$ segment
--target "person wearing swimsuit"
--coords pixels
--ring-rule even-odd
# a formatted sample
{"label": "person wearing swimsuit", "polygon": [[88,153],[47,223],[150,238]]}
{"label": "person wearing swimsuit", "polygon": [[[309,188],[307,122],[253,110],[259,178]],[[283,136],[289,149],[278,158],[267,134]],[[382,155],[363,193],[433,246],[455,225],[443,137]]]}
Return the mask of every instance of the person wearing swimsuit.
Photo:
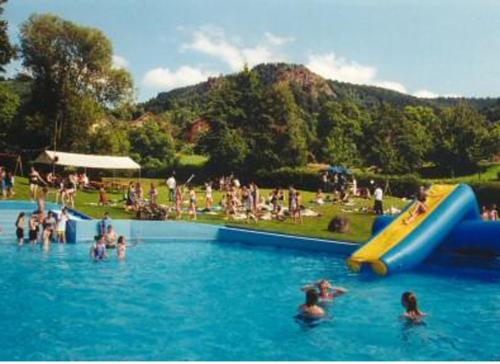
{"label": "person wearing swimsuit", "polygon": [[309,288],[306,292],[306,303],[299,306],[299,313],[306,318],[313,319],[317,319],[325,316],[325,312],[323,308],[318,305],[319,299],[319,295],[317,291],[313,288]]}
{"label": "person wearing swimsuit", "polygon": [[191,187],[189,191],[189,216],[193,219],[191,220],[195,220],[197,219],[196,202],[196,193],[193,187]]}
{"label": "person wearing swimsuit", "polygon": [[40,174],[36,171],[34,167],[31,167],[30,170],[29,177],[28,175],[31,200],[36,200],[37,196],[38,187],[41,183],[45,185],[46,185],[46,182],[41,178]]}
{"label": "person wearing swimsuit", "polygon": [[28,223],[29,227],[29,240],[31,244],[36,244],[38,239],[39,224],[38,215],[37,213],[33,213],[30,218]]}
{"label": "person wearing swimsuit", "polygon": [[126,258],[126,251],[128,246],[127,244],[124,236],[120,236],[118,239],[117,246],[117,253],[118,259],[123,260]]}
{"label": "person wearing swimsuit", "polygon": [[92,258],[96,261],[101,260],[105,260],[107,257],[106,243],[104,238],[105,237],[101,235],[96,237],[96,242],[92,245],[90,253]]}
{"label": "person wearing swimsuit", "polygon": [[182,209],[182,189],[180,185],[178,185],[176,186],[175,195],[175,205],[176,219],[178,219],[181,217]]}
{"label": "person wearing swimsuit", "polygon": [[417,195],[417,199],[415,203],[415,206],[409,217],[403,221],[406,226],[408,224],[415,220],[418,216],[423,214],[427,212],[428,208],[427,203],[426,205],[428,194],[428,193],[424,186],[421,186]]}
{"label": "person wearing swimsuit", "polygon": [[404,292],[401,298],[401,302],[403,306],[406,310],[402,317],[412,321],[421,321],[424,316],[425,318],[426,313],[421,312],[418,307],[416,295],[412,292]]}
{"label": "person wearing swimsuit", "polygon": [[23,245],[24,241],[24,233],[25,217],[25,213],[23,212],[21,212],[18,216],[15,224],[16,228],[16,236],[18,240],[18,244],[21,245]]}

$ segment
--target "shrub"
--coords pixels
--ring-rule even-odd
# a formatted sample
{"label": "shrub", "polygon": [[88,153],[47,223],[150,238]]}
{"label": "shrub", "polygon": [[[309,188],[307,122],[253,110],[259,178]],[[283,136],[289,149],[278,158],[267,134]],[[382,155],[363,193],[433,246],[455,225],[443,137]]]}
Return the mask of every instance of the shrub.
{"label": "shrub", "polygon": [[497,204],[497,206],[500,206],[500,182],[474,182],[469,184],[473,189],[475,193],[480,205],[485,205],[489,206],[492,204]]}

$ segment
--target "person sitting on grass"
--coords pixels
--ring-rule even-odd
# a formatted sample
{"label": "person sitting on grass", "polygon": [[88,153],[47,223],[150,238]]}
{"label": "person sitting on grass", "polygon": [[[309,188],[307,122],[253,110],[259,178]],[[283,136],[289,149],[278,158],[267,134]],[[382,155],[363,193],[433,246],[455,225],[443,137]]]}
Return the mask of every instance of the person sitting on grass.
{"label": "person sitting on grass", "polygon": [[316,194],[315,198],[313,202],[319,205],[323,205],[325,202],[325,196],[321,189],[318,189],[318,190]]}
{"label": "person sitting on grass", "polygon": [[90,256],[91,256],[93,260],[97,261],[99,260],[103,260],[107,259],[107,255],[106,244],[103,234],[95,237],[95,241],[92,245],[90,251]]}
{"label": "person sitting on grass", "polygon": [[418,216],[426,213],[428,209],[427,203],[428,193],[427,189],[423,186],[420,186],[420,187],[419,191],[417,195],[417,199],[415,203],[415,205],[408,218],[404,220],[404,224],[408,224],[414,221]]}
{"label": "person sitting on grass", "polygon": [[407,291],[403,293],[401,298],[401,302],[403,306],[406,310],[403,317],[408,319],[412,321],[419,321],[427,315],[420,311],[418,307],[416,295],[412,292]]}
{"label": "person sitting on grass", "polygon": [[315,288],[310,288],[305,291],[306,299],[306,303],[299,306],[299,311],[301,315],[307,318],[317,319],[325,316],[325,312],[323,308],[318,305],[319,301],[319,295]]}

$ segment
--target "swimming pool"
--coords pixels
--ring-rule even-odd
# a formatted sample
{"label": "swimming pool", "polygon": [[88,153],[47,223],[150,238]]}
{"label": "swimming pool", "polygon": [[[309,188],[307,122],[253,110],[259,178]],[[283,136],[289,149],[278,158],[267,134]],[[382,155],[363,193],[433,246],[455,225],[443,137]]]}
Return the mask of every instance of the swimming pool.
{"label": "swimming pool", "polygon": [[[2,298],[0,344],[0,360],[350,360],[498,360],[498,333],[500,329],[499,274],[497,269],[456,267],[451,270],[434,266],[381,279],[370,275],[356,275],[349,272],[342,257],[327,254],[203,241],[163,242],[148,241],[129,249],[126,262],[116,261],[114,254],[108,262],[94,263],[88,259],[88,244],[53,245],[47,253],[39,247],[17,247],[11,243],[0,242],[0,283]],[[327,278],[351,291],[338,299],[330,309],[331,317],[315,327],[304,326],[294,319],[297,307],[304,300],[299,286],[321,277]],[[425,325],[411,326],[398,319],[402,311],[399,301],[401,293],[409,289],[416,292],[423,310],[430,313]]]}

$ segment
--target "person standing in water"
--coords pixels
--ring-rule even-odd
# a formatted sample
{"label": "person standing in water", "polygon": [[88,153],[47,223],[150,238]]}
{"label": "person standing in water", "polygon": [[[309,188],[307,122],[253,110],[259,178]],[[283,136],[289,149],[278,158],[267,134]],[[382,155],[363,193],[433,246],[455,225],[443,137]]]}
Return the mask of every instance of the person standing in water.
{"label": "person standing in water", "polygon": [[57,239],[60,244],[61,243],[65,244],[66,242],[66,226],[69,219],[69,217],[66,206],[62,210],[60,215],[57,221],[57,229],[56,227]]}
{"label": "person standing in water", "polygon": [[24,241],[24,233],[25,217],[25,213],[23,212],[21,212],[18,216],[15,224],[16,228],[16,235],[18,242],[19,245],[23,245]]}
{"label": "person standing in water", "polygon": [[32,245],[36,244],[38,240],[39,226],[39,217],[38,213],[32,213],[29,220],[28,224],[29,230],[29,240]]}
{"label": "person standing in water", "polygon": [[107,258],[107,256],[106,243],[104,238],[105,237],[101,235],[96,237],[96,241],[95,242],[91,247],[90,254],[91,256],[95,261],[108,259]]}
{"label": "person standing in water", "polygon": [[124,236],[119,236],[117,244],[117,253],[118,259],[123,260],[126,258],[126,251],[128,246],[127,244]]}

